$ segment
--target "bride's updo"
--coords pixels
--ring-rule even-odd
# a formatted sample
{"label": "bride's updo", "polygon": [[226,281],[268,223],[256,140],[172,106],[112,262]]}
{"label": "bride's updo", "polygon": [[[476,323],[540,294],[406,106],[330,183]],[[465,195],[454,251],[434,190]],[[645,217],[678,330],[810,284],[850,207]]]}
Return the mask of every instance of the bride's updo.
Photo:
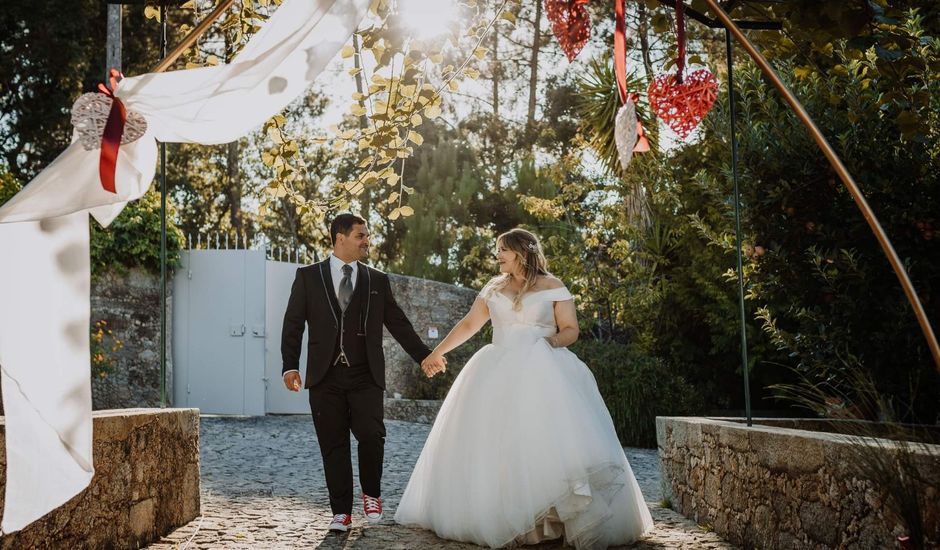
{"label": "bride's updo", "polygon": [[[548,268],[548,263],[545,257],[538,237],[525,229],[516,228],[500,235],[496,242],[497,249],[501,246],[515,253],[519,259],[523,274],[524,283],[521,289],[515,296],[513,300],[513,306],[515,310],[520,310],[522,297],[535,286],[539,275],[549,275]],[[494,291],[500,291],[508,285],[512,278],[511,274],[506,273],[496,277],[491,283]]]}

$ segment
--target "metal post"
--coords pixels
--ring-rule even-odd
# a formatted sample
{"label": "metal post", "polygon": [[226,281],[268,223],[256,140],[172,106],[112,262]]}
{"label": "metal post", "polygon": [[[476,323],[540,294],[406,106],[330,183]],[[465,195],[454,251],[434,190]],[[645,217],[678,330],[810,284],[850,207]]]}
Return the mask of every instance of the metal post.
{"label": "metal post", "polygon": [[730,128],[732,155],[731,160],[732,171],[735,229],[736,251],[739,299],[741,362],[744,383],[745,413],[748,427],[752,425],[748,364],[744,281],[743,276],[742,237],[740,217],[740,196],[737,167],[738,153],[736,134],[736,112],[733,79],[733,61],[731,35],[727,28],[725,32],[728,91],[730,111]]}
{"label": "metal post", "polygon": [[107,7],[107,29],[106,52],[106,64],[103,82],[109,82],[109,72],[111,68],[121,71],[122,69],[121,57],[122,45],[122,5],[118,4],[109,4]]}
{"label": "metal post", "polygon": [[[166,234],[167,226],[166,146],[165,142],[160,142],[160,160],[161,166],[160,175],[161,197],[161,303],[160,314],[161,330],[160,337],[161,401],[161,408],[165,408],[167,404],[166,388],[167,360],[166,354],[167,342],[167,242]],[[167,52],[167,6],[160,6],[161,22],[160,40],[161,58],[166,58]]]}

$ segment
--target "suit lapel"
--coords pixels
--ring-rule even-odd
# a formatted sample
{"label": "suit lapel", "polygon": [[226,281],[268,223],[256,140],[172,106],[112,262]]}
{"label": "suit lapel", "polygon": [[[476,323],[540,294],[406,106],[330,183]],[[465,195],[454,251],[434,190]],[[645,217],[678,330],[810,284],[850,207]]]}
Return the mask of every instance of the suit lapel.
{"label": "suit lapel", "polygon": [[328,298],[330,306],[335,316],[338,317],[342,315],[342,310],[339,305],[334,288],[334,284],[332,274],[329,257],[321,263],[320,270],[322,275],[322,279],[324,287],[324,291]]}

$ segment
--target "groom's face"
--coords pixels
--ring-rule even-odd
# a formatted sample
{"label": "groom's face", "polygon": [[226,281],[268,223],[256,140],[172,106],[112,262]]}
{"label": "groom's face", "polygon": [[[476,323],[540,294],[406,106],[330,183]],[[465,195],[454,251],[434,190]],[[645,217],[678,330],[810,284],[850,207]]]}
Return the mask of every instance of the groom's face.
{"label": "groom's face", "polygon": [[364,224],[355,224],[347,236],[341,233],[337,234],[335,246],[335,251],[339,257],[349,260],[363,260],[368,256],[369,246],[369,234],[368,230]]}

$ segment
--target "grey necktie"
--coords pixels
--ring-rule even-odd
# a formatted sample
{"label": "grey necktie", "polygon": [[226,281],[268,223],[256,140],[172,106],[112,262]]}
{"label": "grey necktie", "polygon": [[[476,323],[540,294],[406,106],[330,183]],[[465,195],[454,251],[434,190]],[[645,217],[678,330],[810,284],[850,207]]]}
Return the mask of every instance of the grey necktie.
{"label": "grey necktie", "polygon": [[343,311],[345,311],[352,298],[353,293],[353,289],[351,280],[352,268],[350,265],[342,265],[343,276],[339,286],[338,297],[340,306]]}

